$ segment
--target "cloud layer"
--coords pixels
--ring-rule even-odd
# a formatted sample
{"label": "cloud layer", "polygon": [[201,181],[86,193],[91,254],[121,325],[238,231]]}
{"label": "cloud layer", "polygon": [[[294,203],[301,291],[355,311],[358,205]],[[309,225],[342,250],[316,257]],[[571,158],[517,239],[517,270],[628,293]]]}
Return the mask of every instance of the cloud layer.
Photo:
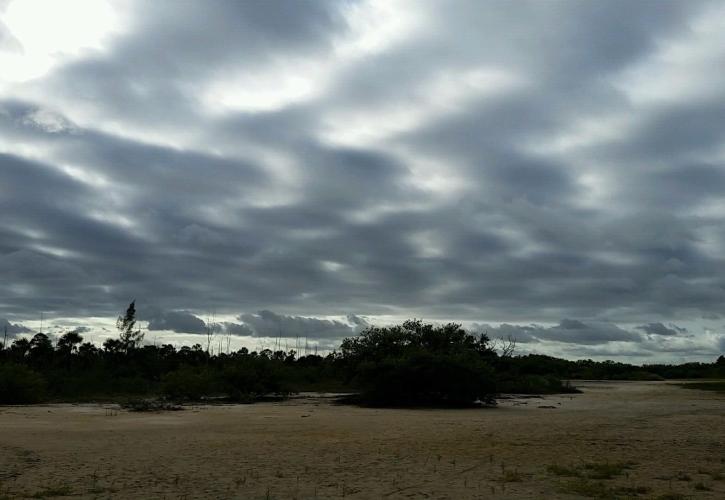
{"label": "cloud layer", "polygon": [[516,326],[522,340],[588,346],[603,342],[632,342],[651,353],[658,349],[639,339],[680,338],[682,322],[715,352],[719,337],[700,335],[704,325],[720,332],[719,312],[725,300],[725,224],[721,218],[725,200],[725,81],[711,70],[725,62],[725,8],[718,2],[524,2],[472,1],[448,2],[364,1],[342,2],[113,2],[106,11],[98,0],[93,23],[80,24],[83,12],[58,9],[57,30],[31,31],[19,2],[10,2],[0,14],[0,57],[6,69],[0,77],[0,266],[0,314],[16,321],[37,317],[115,316],[133,298],[159,312],[148,318],[150,330],[201,333],[205,310],[240,317],[220,327],[240,336],[267,336],[282,323],[292,332],[328,339],[346,334],[354,323],[312,316],[420,317],[511,324],[549,324],[544,327]]}

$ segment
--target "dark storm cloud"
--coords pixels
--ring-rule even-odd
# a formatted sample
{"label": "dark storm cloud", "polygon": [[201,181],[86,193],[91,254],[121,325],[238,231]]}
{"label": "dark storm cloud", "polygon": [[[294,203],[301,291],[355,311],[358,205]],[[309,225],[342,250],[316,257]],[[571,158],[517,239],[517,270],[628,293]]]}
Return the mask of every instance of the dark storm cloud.
{"label": "dark storm cloud", "polygon": [[[126,3],[125,25],[100,48],[61,60],[44,75],[18,85],[0,85],[0,234],[0,312],[9,317],[117,315],[134,296],[152,328],[193,334],[205,331],[204,312],[262,311],[213,328],[238,336],[300,335],[325,339],[347,337],[382,315],[505,322],[488,333],[532,345],[554,342],[600,349],[614,342],[638,344],[630,353],[659,349],[644,337],[675,340],[685,335],[669,322],[700,321],[717,313],[725,299],[725,276],[720,256],[725,248],[723,140],[725,87],[710,71],[725,59],[716,2],[476,2],[433,3],[184,1]],[[347,322],[312,318],[352,313]],[[0,26],[0,44],[8,50],[9,31]]]}
{"label": "dark storm cloud", "polygon": [[201,334],[206,332],[206,325],[205,321],[190,313],[182,311],[168,311],[164,312],[157,312],[153,313],[149,316],[140,316],[148,321],[148,327],[149,331],[167,330],[179,333],[184,333]]}

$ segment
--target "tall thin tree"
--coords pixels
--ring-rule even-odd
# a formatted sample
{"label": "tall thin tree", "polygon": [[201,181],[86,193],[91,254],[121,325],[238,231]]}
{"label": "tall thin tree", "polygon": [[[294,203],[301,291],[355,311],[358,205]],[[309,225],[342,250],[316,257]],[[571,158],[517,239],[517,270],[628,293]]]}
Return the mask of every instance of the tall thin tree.
{"label": "tall thin tree", "polygon": [[119,316],[116,323],[116,326],[119,331],[119,339],[124,350],[127,351],[139,347],[144,337],[144,335],[140,329],[136,329],[136,318],[135,299],[129,305],[124,316]]}

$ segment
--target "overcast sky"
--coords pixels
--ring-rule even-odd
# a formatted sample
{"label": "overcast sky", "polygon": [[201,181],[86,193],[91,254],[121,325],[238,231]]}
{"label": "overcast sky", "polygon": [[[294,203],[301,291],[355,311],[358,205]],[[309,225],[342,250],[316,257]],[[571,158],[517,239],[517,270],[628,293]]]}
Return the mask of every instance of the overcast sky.
{"label": "overcast sky", "polygon": [[303,335],[328,346],[368,324],[416,316],[433,321],[458,320],[496,336],[515,335],[524,352],[631,360],[711,360],[725,349],[725,220],[725,3],[690,1],[390,1],[204,1],[0,0],[0,320],[15,336],[36,329],[40,313],[57,332],[79,327],[110,336],[113,318],[134,298],[152,336],[186,342],[213,316],[221,330],[243,339]]}

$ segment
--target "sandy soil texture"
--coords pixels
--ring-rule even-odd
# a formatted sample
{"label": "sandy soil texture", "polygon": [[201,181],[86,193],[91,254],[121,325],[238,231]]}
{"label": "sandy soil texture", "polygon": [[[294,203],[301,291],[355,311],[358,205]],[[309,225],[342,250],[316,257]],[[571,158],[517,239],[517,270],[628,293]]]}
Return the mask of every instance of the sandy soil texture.
{"label": "sandy soil texture", "polygon": [[0,498],[72,496],[78,498],[498,498],[534,499],[549,498],[725,498],[725,397],[721,394],[681,388],[665,382],[588,382],[577,384],[585,392],[575,395],[506,399],[495,409],[441,410],[384,410],[335,405],[323,397],[304,397],[280,403],[230,406],[189,407],[179,412],[131,413],[94,405],[60,405],[25,407],[0,407]]}

